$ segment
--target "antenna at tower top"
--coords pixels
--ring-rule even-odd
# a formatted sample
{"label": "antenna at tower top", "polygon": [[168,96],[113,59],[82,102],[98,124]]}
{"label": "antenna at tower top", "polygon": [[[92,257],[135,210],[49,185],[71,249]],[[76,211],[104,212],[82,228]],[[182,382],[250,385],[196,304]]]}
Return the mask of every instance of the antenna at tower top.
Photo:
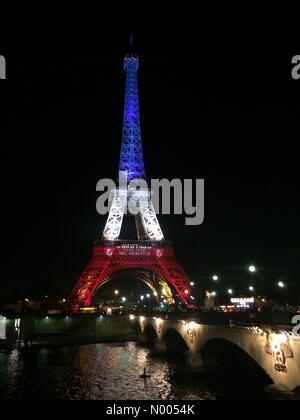
{"label": "antenna at tower top", "polygon": [[130,48],[132,51],[133,47],[133,33],[131,33],[130,36]]}
{"label": "antenna at tower top", "polygon": [[128,50],[125,56],[125,58],[133,58],[138,59],[138,55],[137,54],[134,50],[134,37],[133,33],[130,33],[129,39],[129,43]]}

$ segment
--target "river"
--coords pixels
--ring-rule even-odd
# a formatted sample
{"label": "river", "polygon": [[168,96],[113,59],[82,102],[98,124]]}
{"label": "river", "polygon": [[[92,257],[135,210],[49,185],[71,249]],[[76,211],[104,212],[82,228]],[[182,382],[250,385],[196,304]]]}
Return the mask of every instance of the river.
{"label": "river", "polygon": [[[115,343],[98,344],[59,348],[29,350],[25,352],[13,351],[0,353],[0,400],[7,400],[39,400],[74,399],[99,400],[112,399],[117,400],[130,399],[135,400],[158,399],[194,399],[207,400],[254,399],[262,397],[253,391],[237,389],[232,385],[224,382],[217,376],[206,375],[187,371],[182,360],[177,357],[176,359],[165,356],[153,354],[149,348],[141,346],[133,342],[119,344]],[[139,379],[144,367],[150,376],[146,379]]]}

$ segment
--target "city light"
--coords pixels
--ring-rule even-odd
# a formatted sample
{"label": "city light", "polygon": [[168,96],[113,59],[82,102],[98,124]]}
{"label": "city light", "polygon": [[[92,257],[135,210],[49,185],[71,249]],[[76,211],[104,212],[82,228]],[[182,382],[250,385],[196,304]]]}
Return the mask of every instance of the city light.
{"label": "city light", "polygon": [[125,302],[126,301],[126,297],[122,297],[122,302]]}
{"label": "city light", "polygon": [[256,272],[256,267],[254,265],[250,265],[248,268],[249,271],[253,273],[254,272]]}
{"label": "city light", "polygon": [[135,318],[135,316],[131,314],[130,313],[129,318],[130,320],[134,320]]}
{"label": "city light", "polygon": [[231,298],[231,303],[245,304],[248,303],[254,303],[254,299],[253,297],[251,298]]}
{"label": "city light", "polygon": [[217,275],[213,275],[212,278],[214,281],[218,281],[218,276]]}
{"label": "city light", "polygon": [[210,294],[214,297],[216,297],[217,293],[214,291]]}
{"label": "city light", "polygon": [[162,319],[158,318],[156,318],[155,322],[158,327],[163,321]]}
{"label": "city light", "polygon": [[188,330],[193,330],[195,329],[197,325],[196,322],[192,321],[190,323],[189,321],[186,325]]}
{"label": "city light", "polygon": [[194,286],[194,282],[192,280],[190,283],[191,286]]}
{"label": "city light", "polygon": [[144,300],[144,295],[141,295],[140,298],[140,300]]}
{"label": "city light", "polygon": [[228,289],[228,294],[232,295],[233,294],[233,290],[232,289]]}
{"label": "city light", "polygon": [[150,298],[150,294],[148,292],[146,295],[147,298]]}
{"label": "city light", "polygon": [[145,317],[144,316],[140,316],[140,320],[142,323],[145,319]]}
{"label": "city light", "polygon": [[114,290],[114,294],[117,296],[119,294],[119,290]]}
{"label": "city light", "polygon": [[253,297],[249,298],[245,298],[243,297],[241,298],[232,298],[230,299],[231,303],[235,304],[236,307],[239,308],[249,309],[253,305],[255,301]]}
{"label": "city light", "polygon": [[254,287],[253,286],[249,286],[249,290],[253,292],[254,291]]}
{"label": "city light", "polygon": [[280,282],[279,280],[278,285],[280,288],[284,288],[285,286],[285,282],[284,284],[281,280]]}
{"label": "city light", "polygon": [[186,288],[184,291],[185,294],[189,294],[189,292]]}

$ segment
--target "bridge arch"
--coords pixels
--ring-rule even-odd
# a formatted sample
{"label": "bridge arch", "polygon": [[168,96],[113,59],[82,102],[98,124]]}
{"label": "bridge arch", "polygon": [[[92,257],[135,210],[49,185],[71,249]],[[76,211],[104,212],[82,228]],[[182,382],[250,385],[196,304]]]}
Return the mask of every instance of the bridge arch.
{"label": "bridge arch", "polygon": [[253,389],[250,384],[255,384],[256,388],[263,390],[268,385],[274,383],[273,379],[268,375],[263,366],[258,363],[258,361],[243,348],[232,340],[223,338],[211,338],[204,343],[202,347],[200,347],[198,351],[201,355],[202,360],[206,369],[230,379],[230,383],[235,383],[235,390],[242,386],[246,391],[247,387]]}
{"label": "bridge arch", "polygon": [[146,336],[147,340],[151,345],[154,341],[154,340],[158,338],[158,335],[155,328],[151,325],[153,324],[147,324],[144,329],[144,333]]}
{"label": "bridge arch", "polygon": [[173,328],[168,328],[163,334],[161,338],[164,343],[165,343],[166,349],[168,352],[172,352],[176,351],[177,352],[182,353],[186,351],[189,351],[189,348],[185,340],[182,336],[177,330]]}
{"label": "bridge arch", "polygon": [[[148,318],[140,316],[139,327],[142,331],[150,323],[156,330],[158,337],[156,345],[163,351],[176,347],[176,351],[187,349],[185,356],[192,366],[201,366],[202,362],[209,367],[224,366],[232,377],[232,369],[242,377],[250,378],[255,374],[255,382],[259,381],[262,385],[261,390],[265,386],[273,384],[270,390],[285,390],[299,393],[300,373],[300,339],[289,332],[275,327],[263,326],[244,327],[220,325],[206,325],[193,321],[152,317]],[[188,348],[184,347],[184,341]]]}

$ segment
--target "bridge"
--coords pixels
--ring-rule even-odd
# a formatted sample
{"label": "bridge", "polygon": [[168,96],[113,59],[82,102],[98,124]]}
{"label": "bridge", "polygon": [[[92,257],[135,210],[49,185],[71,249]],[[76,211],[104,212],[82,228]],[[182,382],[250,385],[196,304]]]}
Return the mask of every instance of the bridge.
{"label": "bridge", "polygon": [[189,365],[195,369],[203,369],[203,355],[210,345],[215,344],[217,348],[217,356],[222,353],[222,349],[228,345],[233,349],[238,349],[261,369],[269,379],[267,390],[277,392],[294,393],[298,394],[300,390],[300,337],[293,335],[291,331],[273,326],[236,326],[232,324],[228,325],[203,325],[197,321],[191,320],[163,319],[159,317],[138,316],[134,320],[132,315],[132,319],[139,331],[141,341],[145,343],[151,343],[158,352],[182,351]]}
{"label": "bridge", "polygon": [[233,365],[232,374],[242,375],[245,365],[255,378],[255,384],[258,375],[263,376],[263,385],[271,392],[300,397],[300,337],[293,334],[290,328],[277,326],[273,324],[264,324],[258,319],[255,326],[243,321],[235,325],[223,316],[216,318],[209,314],[206,318],[202,313],[201,318],[196,319],[197,313],[191,319],[191,313],[157,314],[153,315],[145,314],[106,316],[95,314],[87,314],[27,317],[19,319],[0,319],[0,348],[15,348],[61,346],[106,342],[133,341],[151,345],[154,351],[163,353],[168,352],[183,353],[187,366],[197,373],[207,369],[214,369],[218,375],[226,363]]}

